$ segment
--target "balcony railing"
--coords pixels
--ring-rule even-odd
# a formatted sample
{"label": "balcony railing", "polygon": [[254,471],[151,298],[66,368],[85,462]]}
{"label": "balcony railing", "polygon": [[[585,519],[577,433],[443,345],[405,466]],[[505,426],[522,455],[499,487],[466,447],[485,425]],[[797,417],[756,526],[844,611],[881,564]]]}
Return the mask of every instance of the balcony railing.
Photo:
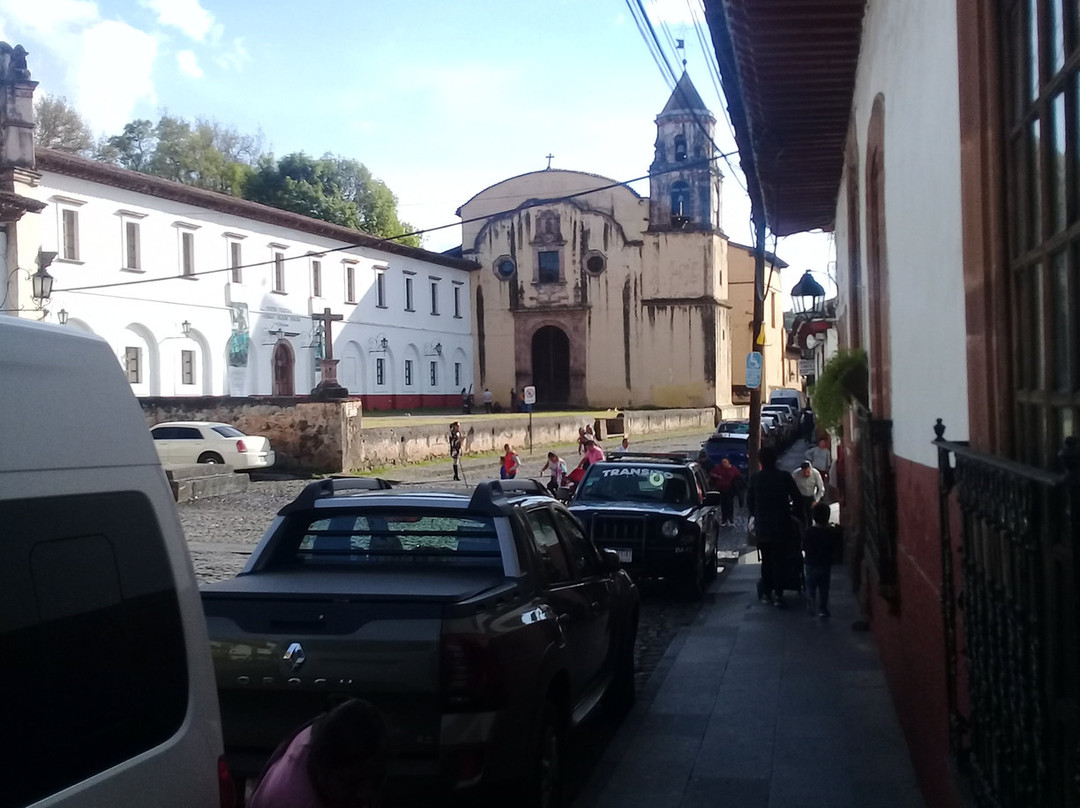
{"label": "balcony railing", "polygon": [[[974,450],[965,443],[944,441],[945,426],[939,420],[935,429],[938,454],[943,616],[951,751],[975,804],[997,808],[1080,806],[1080,625],[1080,572],[1077,568],[1079,466],[1076,439],[1069,439],[1061,454],[1063,472],[1045,471]],[[960,542],[953,544],[953,524],[960,523]]]}

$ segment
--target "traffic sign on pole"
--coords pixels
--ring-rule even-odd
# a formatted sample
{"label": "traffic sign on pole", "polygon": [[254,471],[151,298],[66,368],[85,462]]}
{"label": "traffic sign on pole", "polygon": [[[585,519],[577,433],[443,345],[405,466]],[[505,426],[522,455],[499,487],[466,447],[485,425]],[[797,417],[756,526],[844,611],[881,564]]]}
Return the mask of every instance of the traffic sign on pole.
{"label": "traffic sign on pole", "polygon": [[763,357],[761,353],[754,351],[747,354],[746,363],[746,387],[750,389],[756,389],[761,386],[762,374]]}

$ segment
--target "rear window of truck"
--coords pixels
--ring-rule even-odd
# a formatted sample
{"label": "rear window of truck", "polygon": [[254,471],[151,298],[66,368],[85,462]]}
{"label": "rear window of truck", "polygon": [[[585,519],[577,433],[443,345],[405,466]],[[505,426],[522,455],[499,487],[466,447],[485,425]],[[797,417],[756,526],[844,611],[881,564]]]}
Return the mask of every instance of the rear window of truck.
{"label": "rear window of truck", "polygon": [[427,564],[451,564],[463,566],[502,567],[498,535],[493,517],[451,513],[438,513],[394,510],[366,511],[362,513],[327,513],[323,511],[295,514],[282,528],[288,530],[291,552],[277,556],[290,558],[294,564],[346,567],[392,564],[406,565]]}

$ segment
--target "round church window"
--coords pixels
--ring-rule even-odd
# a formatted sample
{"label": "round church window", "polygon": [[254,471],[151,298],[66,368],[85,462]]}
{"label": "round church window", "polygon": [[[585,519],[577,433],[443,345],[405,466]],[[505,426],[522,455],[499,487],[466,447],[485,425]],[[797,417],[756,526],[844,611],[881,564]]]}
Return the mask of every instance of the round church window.
{"label": "round church window", "polygon": [[513,259],[508,256],[501,256],[494,262],[494,271],[496,276],[502,280],[508,280],[516,273],[516,265]]}
{"label": "round church window", "polygon": [[586,271],[593,275],[599,275],[605,271],[606,267],[606,257],[601,253],[594,251],[586,254],[585,261],[585,267]]}

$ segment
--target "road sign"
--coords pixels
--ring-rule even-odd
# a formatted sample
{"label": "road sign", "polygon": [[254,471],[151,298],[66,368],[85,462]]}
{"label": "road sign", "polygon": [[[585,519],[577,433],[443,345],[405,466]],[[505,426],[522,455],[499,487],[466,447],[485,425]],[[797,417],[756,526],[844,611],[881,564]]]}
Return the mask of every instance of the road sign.
{"label": "road sign", "polygon": [[810,376],[816,374],[816,363],[814,359],[799,359],[799,374],[802,376]]}
{"label": "road sign", "polygon": [[746,388],[755,389],[761,387],[763,357],[761,353],[755,351],[748,353],[746,360]]}
{"label": "road sign", "polygon": [[531,405],[536,403],[536,390],[535,386],[527,386],[523,388],[523,394],[522,399],[525,404]]}

